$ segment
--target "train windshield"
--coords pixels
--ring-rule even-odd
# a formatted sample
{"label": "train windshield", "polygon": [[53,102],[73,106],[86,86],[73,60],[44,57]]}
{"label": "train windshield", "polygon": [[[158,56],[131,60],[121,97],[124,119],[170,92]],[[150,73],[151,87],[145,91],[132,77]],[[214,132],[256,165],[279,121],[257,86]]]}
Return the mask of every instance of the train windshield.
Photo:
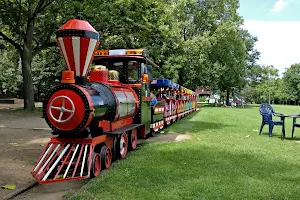
{"label": "train windshield", "polygon": [[129,58],[107,57],[106,58],[96,59],[93,62],[94,65],[101,65],[105,66],[108,70],[108,71],[113,70],[117,71],[119,75],[119,81],[122,83],[139,83],[141,78],[141,72],[140,68],[143,61],[142,59],[133,58]]}

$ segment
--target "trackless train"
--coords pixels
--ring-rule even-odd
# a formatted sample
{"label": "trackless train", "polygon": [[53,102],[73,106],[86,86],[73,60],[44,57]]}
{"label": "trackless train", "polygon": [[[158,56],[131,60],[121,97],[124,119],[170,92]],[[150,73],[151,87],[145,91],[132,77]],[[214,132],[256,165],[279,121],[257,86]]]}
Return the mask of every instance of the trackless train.
{"label": "trackless train", "polygon": [[102,169],[109,168],[113,160],[124,158],[129,150],[134,150],[137,145],[137,139],[152,136],[173,122],[196,110],[196,96],[194,92],[166,79],[156,79],[152,77],[152,69],[158,66],[150,59],[146,50],[138,49],[96,50],[99,44],[99,34],[86,20],[72,19],[58,29],[56,40],[66,64],[66,70],[62,72],[61,84],[49,91],[43,103],[43,116],[51,129],[54,136],[45,147],[32,172],[33,177],[41,184],[72,180],[78,180],[98,176]]}

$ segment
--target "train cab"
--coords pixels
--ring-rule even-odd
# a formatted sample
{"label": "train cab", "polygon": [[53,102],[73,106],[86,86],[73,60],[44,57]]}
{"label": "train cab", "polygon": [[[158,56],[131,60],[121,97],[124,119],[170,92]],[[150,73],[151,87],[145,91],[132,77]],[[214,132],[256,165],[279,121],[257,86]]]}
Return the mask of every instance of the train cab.
{"label": "train cab", "polygon": [[[137,114],[134,119],[134,123],[141,124],[145,124],[146,131],[144,136],[150,133],[151,113],[151,104],[150,83],[152,80],[152,71],[153,67],[159,68],[149,57],[147,50],[143,49],[117,49],[115,50],[97,50],[92,64],[97,66],[98,65],[104,66],[107,68],[109,76],[108,81],[110,83],[119,82],[120,85],[124,87],[129,87],[134,90],[134,91],[138,97],[139,103],[139,109]],[[118,81],[115,81],[117,77]]]}

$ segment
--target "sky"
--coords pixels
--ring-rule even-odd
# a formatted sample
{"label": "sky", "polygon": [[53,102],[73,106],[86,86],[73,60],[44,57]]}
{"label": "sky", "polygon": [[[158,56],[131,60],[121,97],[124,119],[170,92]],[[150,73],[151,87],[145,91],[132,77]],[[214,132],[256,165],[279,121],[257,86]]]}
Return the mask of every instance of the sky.
{"label": "sky", "polygon": [[300,63],[300,0],[240,0],[240,7],[238,10],[239,14],[244,18],[244,23],[243,28],[248,30],[252,35],[258,37],[258,42],[256,43],[256,47],[261,54],[258,64],[267,65],[272,65],[279,70],[280,75],[281,74],[294,63]]}

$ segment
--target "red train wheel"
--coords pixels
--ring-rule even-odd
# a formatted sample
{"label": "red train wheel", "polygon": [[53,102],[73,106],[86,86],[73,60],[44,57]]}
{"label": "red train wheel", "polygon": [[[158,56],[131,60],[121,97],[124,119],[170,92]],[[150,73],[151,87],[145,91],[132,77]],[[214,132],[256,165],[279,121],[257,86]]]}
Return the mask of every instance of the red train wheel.
{"label": "red train wheel", "polygon": [[106,169],[110,167],[112,160],[112,154],[111,150],[104,145],[101,149],[100,153],[101,157],[101,161],[103,169]]}
{"label": "red train wheel", "polygon": [[131,135],[131,148],[132,150],[136,149],[137,143],[137,129],[133,129]]}
{"label": "red train wheel", "polygon": [[99,154],[100,153],[97,153],[93,152],[92,159],[92,164],[91,168],[90,175],[91,178],[95,177],[99,175],[101,170],[101,158]]}
{"label": "red train wheel", "polygon": [[127,135],[126,133],[122,133],[119,139],[119,149],[120,149],[119,153],[121,158],[124,158],[126,156],[128,147],[128,140]]}

